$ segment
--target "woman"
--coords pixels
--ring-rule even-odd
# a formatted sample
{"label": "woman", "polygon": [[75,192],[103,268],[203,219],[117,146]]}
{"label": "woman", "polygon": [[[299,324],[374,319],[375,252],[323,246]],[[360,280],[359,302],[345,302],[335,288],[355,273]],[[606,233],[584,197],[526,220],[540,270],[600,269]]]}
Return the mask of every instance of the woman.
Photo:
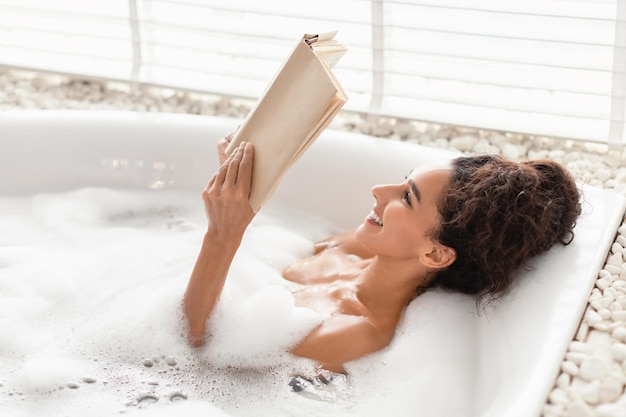
{"label": "woman", "polygon": [[[511,281],[511,273],[531,257],[549,249],[556,241],[567,245],[573,237],[573,229],[580,210],[579,195],[575,182],[561,166],[549,160],[516,163],[494,156],[459,157],[449,164],[416,168],[399,184],[375,186],[372,190],[374,201],[372,210],[356,230],[343,233],[316,244],[313,255],[287,268],[283,273],[285,279],[302,284],[294,294],[297,305],[311,307],[328,317],[291,351],[294,355],[316,360],[324,370],[343,372],[343,364],[381,349],[389,344],[405,307],[424,288],[436,286],[478,295],[478,300],[496,298],[507,292]],[[244,142],[227,159],[223,153],[228,137],[218,144],[221,166],[205,188],[203,196],[209,224],[183,300],[190,341],[195,347],[204,344],[207,321],[220,295],[231,263],[247,227],[255,215],[248,202],[252,172],[253,146]]]}

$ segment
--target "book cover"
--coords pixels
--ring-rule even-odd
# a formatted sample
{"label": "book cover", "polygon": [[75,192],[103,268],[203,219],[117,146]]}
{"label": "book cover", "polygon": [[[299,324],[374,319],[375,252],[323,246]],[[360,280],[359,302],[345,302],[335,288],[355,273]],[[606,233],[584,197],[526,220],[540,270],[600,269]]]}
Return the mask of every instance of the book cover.
{"label": "book cover", "polygon": [[346,51],[345,47],[334,40],[334,33],[321,35],[304,35],[278,71],[274,78],[234,135],[226,151],[227,156],[244,140],[253,144],[255,149],[255,155],[250,200],[251,206],[256,213],[271,196],[285,173],[328,125],[344,105],[348,98],[332,72],[331,67]]}

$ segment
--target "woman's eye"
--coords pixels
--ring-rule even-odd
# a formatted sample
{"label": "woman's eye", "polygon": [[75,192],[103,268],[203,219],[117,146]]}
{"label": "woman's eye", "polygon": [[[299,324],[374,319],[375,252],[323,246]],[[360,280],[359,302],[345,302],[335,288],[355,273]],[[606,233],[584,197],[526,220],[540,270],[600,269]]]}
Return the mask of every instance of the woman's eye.
{"label": "woman's eye", "polygon": [[411,204],[410,192],[406,191],[405,191],[402,198],[405,203],[406,203],[410,208]]}

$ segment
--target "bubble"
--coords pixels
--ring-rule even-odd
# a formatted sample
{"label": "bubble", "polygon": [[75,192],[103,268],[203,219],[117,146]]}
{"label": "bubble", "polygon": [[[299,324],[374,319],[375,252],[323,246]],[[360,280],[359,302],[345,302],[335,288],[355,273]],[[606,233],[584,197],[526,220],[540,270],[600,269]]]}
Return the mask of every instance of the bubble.
{"label": "bubble", "polygon": [[173,402],[184,401],[188,399],[188,398],[187,394],[181,391],[175,391],[171,393],[170,392],[169,397],[170,401]]}
{"label": "bubble", "polygon": [[136,401],[137,405],[142,406],[148,405],[151,404],[158,402],[159,398],[156,394],[152,393],[148,393],[146,394],[142,394],[137,397]]}

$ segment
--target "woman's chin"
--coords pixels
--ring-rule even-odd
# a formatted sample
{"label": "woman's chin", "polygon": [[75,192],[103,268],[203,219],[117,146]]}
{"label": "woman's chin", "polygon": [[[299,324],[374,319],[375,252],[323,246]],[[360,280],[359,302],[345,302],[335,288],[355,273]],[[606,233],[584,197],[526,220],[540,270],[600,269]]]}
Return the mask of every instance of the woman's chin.
{"label": "woman's chin", "polygon": [[366,243],[371,240],[375,233],[379,232],[381,230],[381,226],[378,225],[368,218],[367,218],[357,227],[355,236],[360,243],[366,246],[370,246]]}

